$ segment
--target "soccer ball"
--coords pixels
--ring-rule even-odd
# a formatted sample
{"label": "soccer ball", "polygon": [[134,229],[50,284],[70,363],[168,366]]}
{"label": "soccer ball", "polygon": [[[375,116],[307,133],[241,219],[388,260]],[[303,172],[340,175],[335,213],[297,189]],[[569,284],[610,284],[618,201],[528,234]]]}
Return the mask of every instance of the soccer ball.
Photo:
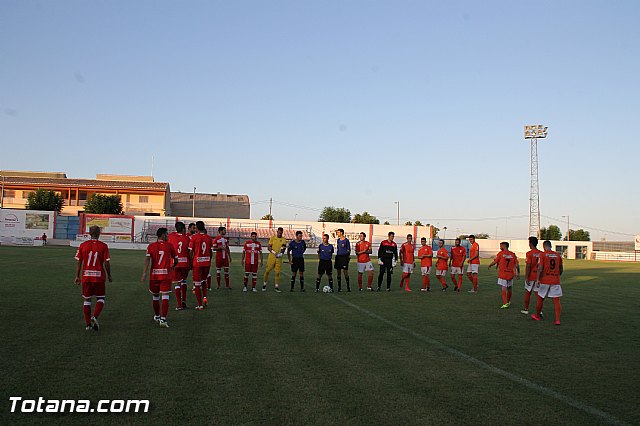
{"label": "soccer ball", "polygon": [[331,292],[331,288],[327,285],[323,287],[323,292],[325,293],[329,293]]}

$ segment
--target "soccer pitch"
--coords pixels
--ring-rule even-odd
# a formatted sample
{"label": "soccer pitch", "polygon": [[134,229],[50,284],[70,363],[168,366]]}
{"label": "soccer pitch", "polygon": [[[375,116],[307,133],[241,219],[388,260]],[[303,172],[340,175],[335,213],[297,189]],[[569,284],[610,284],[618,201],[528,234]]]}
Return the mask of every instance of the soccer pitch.
{"label": "soccer pitch", "polygon": [[[240,255],[234,255],[231,272],[233,290],[211,291],[208,309],[176,312],[172,294],[168,330],[154,324],[147,284],[139,283],[145,252],[117,250],[111,252],[114,282],[107,286],[107,302],[100,319],[101,331],[84,331],[80,290],[74,283],[74,249],[63,247],[21,248],[0,247],[1,412],[0,424],[206,423],[211,424],[436,424],[443,423],[560,424],[640,423],[638,396],[640,372],[639,265],[568,260],[565,265],[562,326],[553,326],[553,303],[545,303],[546,319],[537,323],[520,313],[523,296],[522,279],[516,284],[510,310],[502,310],[495,269],[487,272],[485,259],[480,270],[479,294],[467,294],[470,284],[465,278],[462,294],[438,291],[439,284],[432,274],[432,293],[421,293],[419,272],[412,275],[412,294],[400,290],[396,271],[391,293],[358,293],[354,261],[350,270],[352,293],[314,294],[317,260],[306,259],[306,293],[289,293],[289,264],[284,264],[280,295],[273,292],[273,273],[268,292],[242,294]],[[10,413],[12,395],[28,399],[149,399],[149,413],[107,414],[56,414]],[[189,291],[187,304],[194,307],[194,297]]]}

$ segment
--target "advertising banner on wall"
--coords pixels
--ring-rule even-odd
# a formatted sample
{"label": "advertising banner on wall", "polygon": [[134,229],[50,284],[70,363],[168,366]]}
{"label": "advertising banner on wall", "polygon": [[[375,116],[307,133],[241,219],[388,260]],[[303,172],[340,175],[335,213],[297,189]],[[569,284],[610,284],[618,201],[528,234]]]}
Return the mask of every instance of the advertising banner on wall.
{"label": "advertising banner on wall", "polygon": [[55,213],[48,211],[25,210],[19,209],[0,209],[0,243],[5,244],[34,246],[32,245],[41,245],[42,237],[44,233],[48,238],[52,238],[54,233],[55,219]]}
{"label": "advertising banner on wall", "polygon": [[101,234],[104,236],[114,236],[109,240],[114,240],[125,241],[131,241],[134,234],[134,216],[111,215],[89,214],[83,214],[81,220],[81,234],[89,234],[89,229],[93,226],[99,226],[101,229]]}

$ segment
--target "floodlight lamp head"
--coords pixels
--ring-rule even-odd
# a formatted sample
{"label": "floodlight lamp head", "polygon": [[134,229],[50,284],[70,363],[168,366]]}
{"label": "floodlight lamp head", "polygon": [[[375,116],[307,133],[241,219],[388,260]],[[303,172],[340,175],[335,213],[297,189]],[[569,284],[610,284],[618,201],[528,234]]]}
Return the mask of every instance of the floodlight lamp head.
{"label": "floodlight lamp head", "polygon": [[531,139],[546,138],[547,132],[548,127],[541,125],[525,125],[524,128],[524,139]]}

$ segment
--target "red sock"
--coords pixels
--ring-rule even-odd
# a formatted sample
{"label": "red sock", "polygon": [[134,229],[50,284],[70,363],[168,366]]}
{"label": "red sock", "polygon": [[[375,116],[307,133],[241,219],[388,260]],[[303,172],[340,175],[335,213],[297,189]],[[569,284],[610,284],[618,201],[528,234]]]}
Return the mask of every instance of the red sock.
{"label": "red sock", "polygon": [[512,293],[512,287],[509,287],[507,291],[507,303],[509,303],[511,299]]}
{"label": "red sock", "polygon": [[362,274],[358,274],[358,285],[359,289],[362,289]]}
{"label": "red sock", "polygon": [[446,282],[446,278],[444,276],[440,275],[439,277],[439,281],[440,281],[443,288],[446,288],[447,286]]}
{"label": "red sock", "polygon": [[248,283],[248,275],[245,274],[244,279],[243,277],[243,281],[244,287],[246,287]]}
{"label": "red sock", "polygon": [[428,277],[427,275],[423,275],[422,278],[422,288],[425,289],[427,288],[427,283]]}
{"label": "red sock", "polygon": [[201,289],[202,297],[207,297],[208,291],[208,290],[207,286],[203,286],[205,285],[201,286]]}
{"label": "red sock", "polygon": [[407,291],[411,291],[410,286],[410,276],[411,275],[407,274],[405,282],[406,282],[405,286],[405,290]]}
{"label": "red sock", "polygon": [[83,306],[83,313],[85,318],[85,322],[87,326],[91,324],[91,301],[85,300]]}
{"label": "red sock", "polygon": [[202,306],[203,297],[202,293],[201,284],[200,286],[199,284],[195,286],[195,293],[198,305],[198,306]]}
{"label": "red sock", "polygon": [[96,318],[98,318],[104,306],[104,302],[105,303],[103,298],[98,298],[95,307],[93,316]]}
{"label": "red sock", "polygon": [[221,280],[221,275],[220,273],[216,273],[216,278],[217,288],[220,288]]}
{"label": "red sock", "polygon": [[539,316],[542,311],[544,300],[544,299],[539,296],[537,296],[536,313]]}
{"label": "red sock", "polygon": [[[206,282],[206,288],[209,289],[211,288],[212,279],[211,275],[208,275]],[[219,281],[218,283],[218,288],[219,286]]]}
{"label": "red sock", "polygon": [[403,273],[400,281],[400,287],[402,288],[404,284],[405,279],[407,274],[405,273]]}
{"label": "red sock", "polygon": [[368,288],[372,288],[371,287],[373,280],[373,274],[372,274],[368,276],[367,284]]}
{"label": "red sock", "polygon": [[458,289],[461,289],[463,280],[463,276],[461,275],[459,275],[458,278]]}
{"label": "red sock", "polygon": [[252,288],[255,288],[256,286],[257,281],[257,277],[258,276],[254,275],[252,277]]}
{"label": "red sock", "polygon": [[229,288],[230,286],[230,277],[229,273],[225,273],[225,275],[224,275],[226,287]]}
{"label": "red sock", "polygon": [[169,294],[163,294],[162,296],[161,313],[161,317],[166,319],[168,313],[169,301]]}
{"label": "red sock", "polygon": [[501,296],[502,296],[503,304],[507,304],[508,300],[507,299],[507,292],[505,287],[502,287]]}
{"label": "red sock", "polygon": [[531,292],[527,291],[525,291],[524,300],[524,310],[528,310],[530,302]]}
{"label": "red sock", "polygon": [[457,283],[455,275],[451,274],[450,278],[454,288],[457,288]]}
{"label": "red sock", "polygon": [[474,291],[477,291],[478,289],[478,278],[477,274],[473,274],[473,281]]}
{"label": "red sock", "polygon": [[560,321],[560,317],[562,309],[559,296],[554,298],[552,298],[553,302],[554,302],[555,312],[556,321]]}
{"label": "red sock", "polygon": [[178,282],[175,286],[174,291],[176,297],[177,307],[181,307],[182,305],[182,289],[180,284]]}
{"label": "red sock", "polygon": [[153,300],[152,303],[155,316],[159,316],[160,314],[160,303],[159,296],[153,296]]}
{"label": "red sock", "polygon": [[181,286],[181,297],[182,295],[181,301],[184,303],[186,303],[187,295],[187,291],[188,287],[186,283],[182,283]]}

